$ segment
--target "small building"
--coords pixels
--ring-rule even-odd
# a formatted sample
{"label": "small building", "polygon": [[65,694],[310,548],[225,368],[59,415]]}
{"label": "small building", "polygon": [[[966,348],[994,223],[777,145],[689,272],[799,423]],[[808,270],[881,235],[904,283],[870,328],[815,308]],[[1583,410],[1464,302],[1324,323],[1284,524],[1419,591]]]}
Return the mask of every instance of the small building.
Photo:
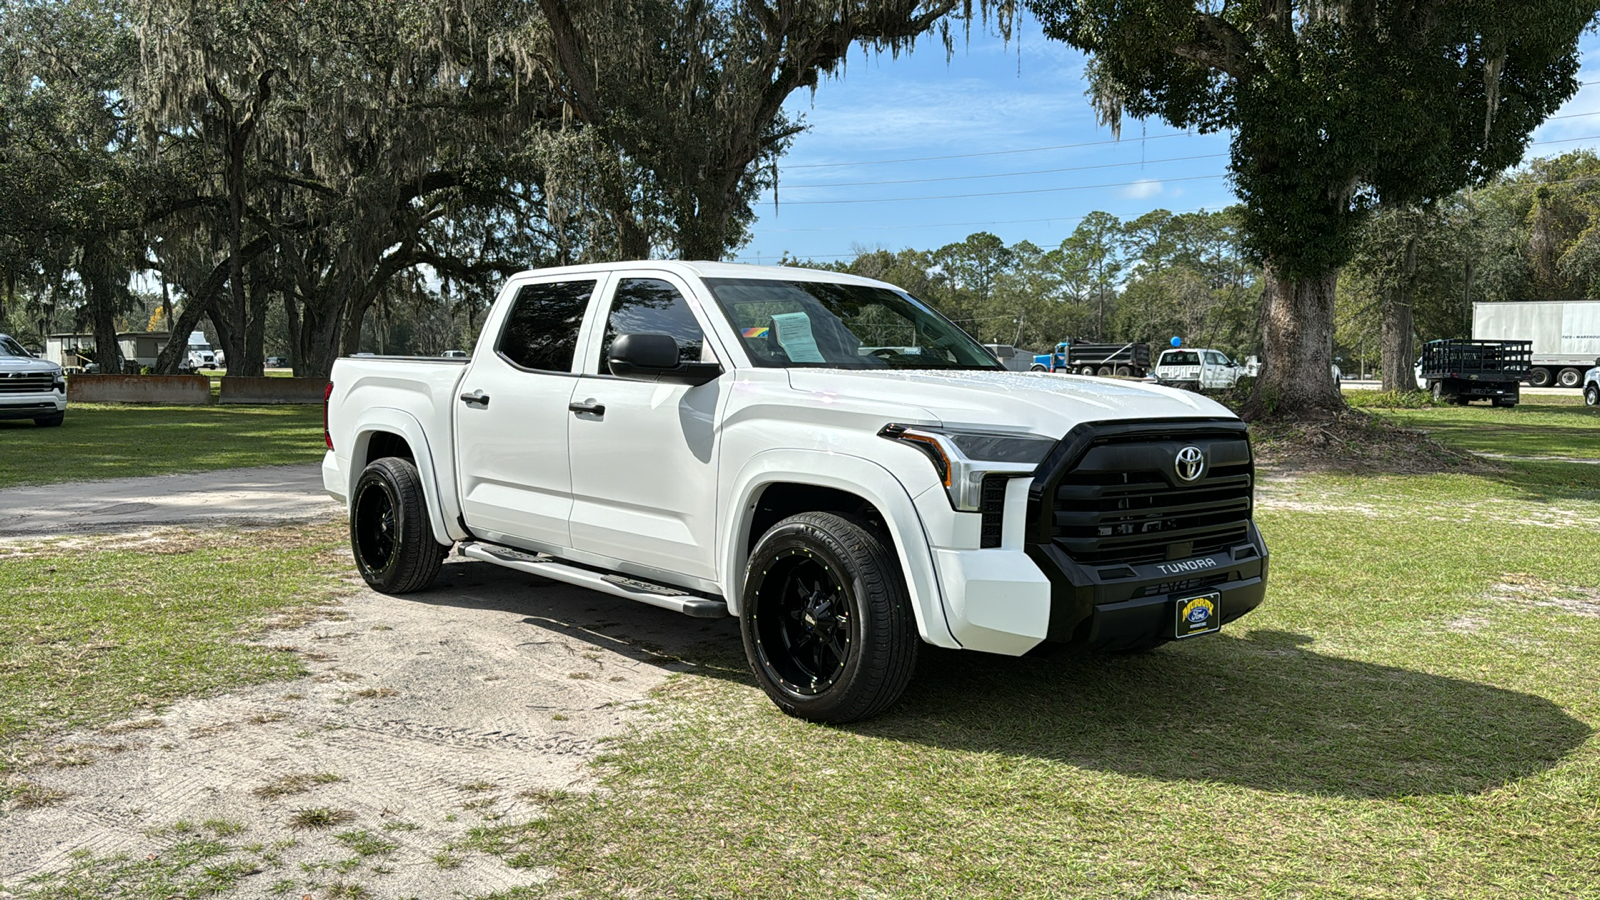
{"label": "small building", "polygon": [[[88,360],[81,355],[81,351],[94,349],[95,345],[94,335],[86,333],[60,333],[48,335],[46,339],[45,358],[70,370],[82,369]],[[170,332],[122,332],[117,335],[119,348],[124,361],[135,362],[141,366],[154,366],[161,352],[170,337]]]}

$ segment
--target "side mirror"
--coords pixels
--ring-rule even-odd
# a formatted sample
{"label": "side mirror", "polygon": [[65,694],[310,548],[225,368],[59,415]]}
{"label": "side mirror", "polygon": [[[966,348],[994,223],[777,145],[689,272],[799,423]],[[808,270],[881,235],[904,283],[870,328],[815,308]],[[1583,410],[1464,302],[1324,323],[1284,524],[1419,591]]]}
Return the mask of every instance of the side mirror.
{"label": "side mirror", "polygon": [[656,333],[621,334],[613,342],[607,361],[609,371],[613,376],[634,380],[686,384],[695,386],[707,383],[722,374],[721,366],[714,363],[680,363],[680,349],[676,339],[669,335]]}

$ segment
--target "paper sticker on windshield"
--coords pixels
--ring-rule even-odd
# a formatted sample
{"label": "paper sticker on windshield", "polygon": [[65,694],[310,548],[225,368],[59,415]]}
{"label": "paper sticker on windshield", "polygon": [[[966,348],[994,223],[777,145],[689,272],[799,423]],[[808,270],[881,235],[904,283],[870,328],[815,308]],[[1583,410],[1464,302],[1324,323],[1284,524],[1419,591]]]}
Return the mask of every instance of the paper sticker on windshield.
{"label": "paper sticker on windshield", "polygon": [[791,362],[808,363],[827,363],[816,342],[809,317],[802,312],[772,315],[772,321],[777,333],[777,341]]}

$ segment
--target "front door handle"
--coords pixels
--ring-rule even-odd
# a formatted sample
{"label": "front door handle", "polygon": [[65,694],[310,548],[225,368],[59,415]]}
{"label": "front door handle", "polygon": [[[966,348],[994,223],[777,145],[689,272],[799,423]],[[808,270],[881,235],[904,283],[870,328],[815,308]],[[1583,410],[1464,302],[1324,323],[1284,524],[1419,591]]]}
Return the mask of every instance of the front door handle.
{"label": "front door handle", "polygon": [[468,405],[473,407],[487,409],[491,397],[480,390],[469,393],[464,393],[460,395],[459,399]]}
{"label": "front door handle", "polygon": [[592,399],[589,399],[582,402],[575,402],[569,403],[569,411],[579,415],[589,414],[599,417],[603,417],[605,413],[605,406]]}

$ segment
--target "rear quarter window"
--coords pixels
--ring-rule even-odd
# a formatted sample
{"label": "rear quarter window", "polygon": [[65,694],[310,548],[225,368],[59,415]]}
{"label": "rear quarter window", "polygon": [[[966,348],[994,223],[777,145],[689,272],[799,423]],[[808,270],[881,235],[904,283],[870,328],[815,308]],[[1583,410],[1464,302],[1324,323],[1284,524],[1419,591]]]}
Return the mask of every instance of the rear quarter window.
{"label": "rear quarter window", "polygon": [[496,345],[497,354],[513,365],[526,370],[571,373],[580,329],[596,284],[594,279],[576,281],[538,283],[523,286],[518,293]]}

